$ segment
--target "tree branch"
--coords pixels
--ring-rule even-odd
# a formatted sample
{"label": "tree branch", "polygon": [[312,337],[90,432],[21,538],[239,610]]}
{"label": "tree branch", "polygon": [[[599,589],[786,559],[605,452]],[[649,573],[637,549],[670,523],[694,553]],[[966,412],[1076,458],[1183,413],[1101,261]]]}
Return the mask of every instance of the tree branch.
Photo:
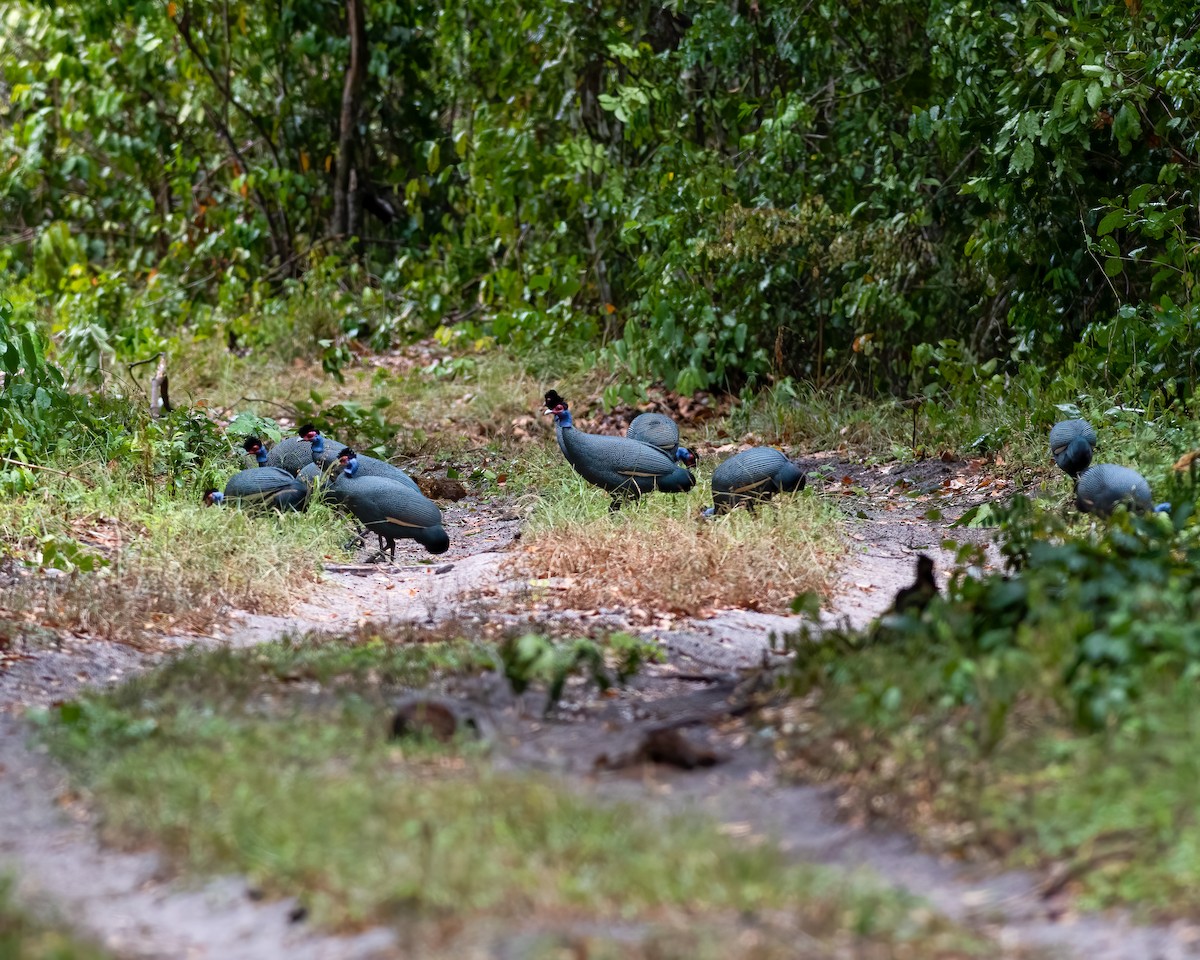
{"label": "tree branch", "polygon": [[350,228],[351,214],[351,171],[353,167],[357,137],[357,127],[361,93],[366,74],[366,49],[364,0],[346,0],[350,54],[342,94],[334,189],[334,206],[330,232],[331,237],[345,236]]}

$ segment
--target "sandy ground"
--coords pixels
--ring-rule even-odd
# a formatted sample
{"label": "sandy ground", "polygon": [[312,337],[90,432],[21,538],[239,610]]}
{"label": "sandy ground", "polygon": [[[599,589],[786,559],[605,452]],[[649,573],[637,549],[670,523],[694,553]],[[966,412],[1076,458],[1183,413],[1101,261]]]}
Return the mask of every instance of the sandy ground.
{"label": "sandy ground", "polygon": [[[498,763],[560,772],[591,793],[702,809],[751,833],[775,836],[784,848],[802,860],[870,869],[886,881],[926,898],[936,910],[983,927],[1008,944],[1047,949],[1052,955],[1109,960],[1200,957],[1200,931],[1186,925],[1138,928],[1121,916],[1078,916],[1066,902],[1042,900],[1035,875],[972,868],[926,855],[903,835],[854,827],[838,820],[830,790],[781,782],[766,751],[746,729],[711,724],[754,695],[760,669],[779,657],[777,638],[797,630],[798,618],[737,610],[654,630],[626,623],[618,610],[585,617],[587,626],[626,627],[663,642],[668,662],[648,668],[616,697],[599,698],[573,689],[557,723],[533,722],[537,707],[495,690],[447,690],[480,713],[499,744]],[[503,554],[519,536],[520,520],[502,503],[468,499],[446,511],[453,544],[449,554],[427,560],[409,551],[392,566],[338,566],[286,617],[235,614],[214,637],[168,641],[157,655],[75,637],[39,646],[0,671],[0,869],[14,870],[22,897],[34,904],[55,904],[65,918],[125,957],[269,960],[276,958],[380,958],[400,955],[390,931],[376,929],[354,939],[325,937],[292,920],[293,902],[255,902],[237,877],[191,885],[166,877],[154,853],[124,854],[100,847],[86,806],[70,792],[63,776],[30,742],[20,716],[30,705],[46,705],[70,697],[83,687],[117,682],[151,665],[182,643],[253,645],[296,631],[339,631],[371,621],[519,620],[528,585],[506,579]],[[987,539],[981,531],[949,530],[948,522],[971,505],[1012,491],[978,464],[933,460],[907,466],[862,467],[825,457],[810,458],[825,469],[821,493],[842,503],[849,518],[850,552],[839,573],[839,587],[822,620],[862,625],[888,608],[897,589],[911,582],[917,553],[928,552],[943,570],[952,562],[942,539]],[[653,730],[677,726],[691,747],[725,761],[698,773],[634,762]]]}

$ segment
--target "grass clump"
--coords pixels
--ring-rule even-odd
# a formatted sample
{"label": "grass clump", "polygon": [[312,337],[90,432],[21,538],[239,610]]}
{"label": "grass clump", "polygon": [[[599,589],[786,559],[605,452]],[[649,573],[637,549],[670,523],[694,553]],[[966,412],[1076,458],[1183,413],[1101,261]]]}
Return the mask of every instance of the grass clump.
{"label": "grass clump", "polygon": [[[99,806],[107,839],[125,845],[160,844],[179,867],[205,872],[240,871],[270,895],[298,895],[319,922],[340,930],[381,922],[399,927],[416,956],[461,956],[465,945],[484,931],[489,942],[518,933],[544,935],[552,946],[576,928],[619,930],[629,945],[620,955],[601,945],[597,956],[798,956],[784,948],[800,939],[814,948],[798,955],[828,956],[835,947],[864,957],[996,955],[959,931],[930,919],[912,900],[823,870],[792,866],[772,844],[738,844],[709,820],[620,804],[599,803],[549,777],[493,771],[481,749],[392,742],[386,737],[388,690],[380,675],[406,682],[477,668],[471,644],[338,643],[327,639],[321,644],[276,644],[252,651],[193,654],[154,675],[58,709],[46,725],[46,736]],[[336,695],[314,699],[310,686],[290,678],[292,668],[321,679]],[[761,939],[761,951],[742,952],[746,935]]]}
{"label": "grass clump", "polygon": [[[320,575],[322,558],[338,554],[344,524],[320,504],[305,514],[255,514],[234,508],[204,508],[188,489],[177,493],[159,490],[151,500],[145,485],[94,468],[90,473],[79,472],[90,487],[51,474],[24,495],[0,501],[0,525],[5,531],[4,548],[17,573],[0,592],[0,613],[12,619],[81,632],[111,640],[135,642],[162,631],[196,632],[208,629],[229,607],[283,613]],[[234,464],[223,469],[230,474],[239,467]],[[54,572],[50,577],[38,575],[37,570]]]}
{"label": "grass clump", "polygon": [[18,908],[12,901],[10,881],[0,877],[0,957],[4,960],[105,960],[107,953],[66,933],[59,927],[34,918],[27,912]]}
{"label": "grass clump", "polygon": [[695,614],[721,608],[740,608],[782,612],[799,593],[828,593],[833,570],[843,549],[836,512],[812,493],[782,495],[751,513],[743,508],[710,520],[699,515],[711,501],[707,467],[703,470],[696,488],[687,494],[652,494],[614,514],[608,511],[609,496],[584,482],[560,458],[531,465],[531,476],[540,480],[541,497],[533,504],[522,551],[510,562],[521,575],[532,578],[567,578],[570,585],[563,598],[577,608],[620,605],[658,613]]}
{"label": "grass clump", "polygon": [[1010,573],[975,579],[960,572],[923,615],[894,616],[863,634],[833,634],[795,646],[794,700],[778,716],[781,754],[799,776],[840,781],[847,809],[864,818],[882,817],[917,831],[935,846],[1047,869],[1046,890],[1070,887],[1088,907],[1128,904],[1153,914],[1192,915],[1200,908],[1200,870],[1192,853],[1200,844],[1194,811],[1200,803],[1200,765],[1194,747],[1200,712],[1193,693],[1200,660],[1200,529],[1187,498],[1171,517],[1119,515],[1103,525],[1067,526],[1057,517],[1018,501],[999,514]]}

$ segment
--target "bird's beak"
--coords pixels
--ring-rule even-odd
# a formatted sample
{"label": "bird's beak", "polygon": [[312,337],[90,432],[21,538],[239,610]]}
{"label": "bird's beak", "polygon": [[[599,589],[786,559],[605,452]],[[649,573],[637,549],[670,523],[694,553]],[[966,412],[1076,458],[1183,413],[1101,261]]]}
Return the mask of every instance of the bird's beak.
{"label": "bird's beak", "polygon": [[553,414],[553,410],[548,407],[546,407],[543,411],[543,415],[549,415]]}

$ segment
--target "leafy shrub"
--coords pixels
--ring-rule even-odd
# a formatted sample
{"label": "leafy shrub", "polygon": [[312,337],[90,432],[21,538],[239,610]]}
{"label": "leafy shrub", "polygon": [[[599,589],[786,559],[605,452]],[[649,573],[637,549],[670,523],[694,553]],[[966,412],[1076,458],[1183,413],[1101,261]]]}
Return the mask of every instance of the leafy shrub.
{"label": "leafy shrub", "polygon": [[937,598],[923,614],[891,615],[865,634],[832,633],[812,650],[798,645],[800,685],[837,679],[840,658],[883,642],[910,651],[928,665],[934,703],[988,708],[983,739],[993,742],[1002,735],[1006,715],[1020,695],[1045,695],[1061,703],[1081,728],[1096,729],[1128,719],[1138,698],[1167,677],[1200,672],[1200,526],[1194,518],[1195,481],[1190,477],[1175,490],[1177,507],[1171,516],[1119,514],[1110,521],[1073,535],[1060,516],[1019,498],[1006,507],[989,506],[999,523],[1000,548],[1010,571],[980,577],[968,575],[965,564],[981,560],[974,548],[966,548],[943,598]]}
{"label": "leafy shrub", "polygon": [[16,308],[0,291],[0,375],[4,379],[0,388],[0,455],[6,458],[0,477],[10,491],[24,489],[33,484],[31,474],[14,461],[38,462],[63,443],[88,430],[95,422],[89,414],[86,401],[68,392],[62,371],[47,357],[48,342],[33,318]]}
{"label": "leafy shrub", "polygon": [[[535,684],[546,685],[545,714],[550,714],[562,698],[567,682],[572,675],[578,675],[592,682],[602,691],[608,690],[615,682],[622,685],[638,673],[644,663],[660,661],[662,653],[655,644],[620,632],[610,635],[605,645],[584,637],[558,642],[544,635],[532,633],[507,637],[497,650],[499,666],[514,693],[521,694]],[[613,677],[606,666],[605,646],[611,654]]]}
{"label": "leafy shrub", "polygon": [[[1195,386],[1194,244],[1200,108],[1192,5],[1176,0],[1071,7],[969,0],[936,11],[914,0],[804,7],[772,6],[732,19],[706,4],[609,7],[541,3],[532,34],[528,4],[461,0],[451,8],[381,1],[372,8],[370,53],[350,149],[339,142],[340,99],[328,80],[349,68],[345,17],[337,4],[305,4],[303,17],[268,8],[252,23],[231,7],[203,1],[186,17],[169,5],[15,2],[0,38],[0,84],[7,93],[0,155],[17,158],[0,169],[0,219],[20,226],[20,239],[0,250],[0,263],[53,301],[64,354],[81,373],[98,379],[111,359],[151,356],[167,337],[225,335],[235,344],[316,358],[337,378],[358,349],[452,325],[532,355],[584,358],[598,348],[625,381],[661,380],[682,393],[713,386],[732,390],[786,377],[908,394],[930,385],[923,368],[935,362],[949,396],[987,391],[1030,360],[1051,371],[1066,358],[1104,373],[1110,388],[1185,397]],[[974,381],[949,378],[951,365],[916,347],[997,365]],[[290,77],[281,118],[277,78]],[[341,183],[351,161],[357,185]]]}

